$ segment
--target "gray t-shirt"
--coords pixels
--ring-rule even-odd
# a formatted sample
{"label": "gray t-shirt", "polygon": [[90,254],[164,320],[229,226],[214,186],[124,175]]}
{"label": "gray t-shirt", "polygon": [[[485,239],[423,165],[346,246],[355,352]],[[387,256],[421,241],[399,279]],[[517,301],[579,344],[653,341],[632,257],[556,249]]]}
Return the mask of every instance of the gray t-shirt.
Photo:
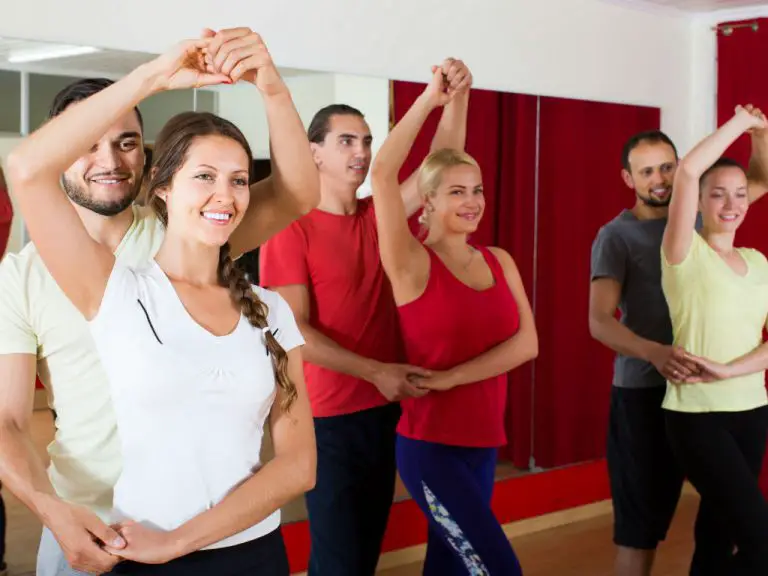
{"label": "gray t-shirt", "polygon": [[[667,218],[640,220],[629,210],[625,210],[600,229],[592,245],[591,262],[591,279],[614,278],[622,286],[619,307],[621,314],[621,322],[635,334],[646,339],[668,345],[673,342],[672,329],[668,307],[661,287],[661,245]],[[626,388],[645,388],[665,385],[665,380],[652,364],[640,359],[617,354],[614,365],[613,385]]]}

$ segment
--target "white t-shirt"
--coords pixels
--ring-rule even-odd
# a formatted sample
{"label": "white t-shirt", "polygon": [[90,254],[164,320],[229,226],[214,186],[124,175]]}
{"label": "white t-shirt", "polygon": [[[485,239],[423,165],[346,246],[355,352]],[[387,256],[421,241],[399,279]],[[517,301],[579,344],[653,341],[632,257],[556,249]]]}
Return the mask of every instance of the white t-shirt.
{"label": "white t-shirt", "polygon": [[[243,315],[231,334],[215,336],[191,318],[168,278],[153,259],[143,267],[130,267],[118,261],[111,274],[99,312],[89,325],[109,381],[122,449],[123,469],[114,491],[114,522],[127,518],[169,531],[219,503],[227,494],[261,468],[260,455],[265,422],[275,398],[276,384],[271,357],[267,352],[263,331],[251,325]],[[254,286],[254,291],[268,307],[268,326],[286,352],[305,343],[289,306],[277,293]],[[279,510],[260,523],[208,548],[231,546],[263,536],[280,526]]]}
{"label": "white t-shirt", "polygon": [[[30,243],[19,254],[7,254],[0,264],[0,355],[29,354],[36,356],[38,374],[48,393],[49,403],[58,413],[55,438],[48,448],[51,461],[48,472],[54,488],[61,499],[87,507],[106,520],[112,507],[112,489],[120,473],[121,464],[117,432],[107,379],[95,348],[87,322],[58,286],[47,270],[34,245]],[[149,210],[133,207],[134,219],[115,252],[116,260],[132,266],[143,264],[154,256],[162,242],[165,229]]]}

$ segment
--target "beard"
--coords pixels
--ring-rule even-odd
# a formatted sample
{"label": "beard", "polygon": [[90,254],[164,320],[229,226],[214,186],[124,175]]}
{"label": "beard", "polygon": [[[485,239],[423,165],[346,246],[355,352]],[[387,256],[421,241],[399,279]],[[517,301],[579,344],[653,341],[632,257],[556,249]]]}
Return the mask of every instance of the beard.
{"label": "beard", "polygon": [[664,207],[668,207],[671,201],[671,193],[663,200],[656,199],[649,194],[648,196],[642,196],[636,191],[637,198],[647,206],[652,207],[659,208]]}
{"label": "beard", "polygon": [[103,216],[109,217],[114,216],[122,212],[132,205],[134,201],[137,197],[141,188],[141,179],[135,182],[133,187],[126,196],[115,200],[101,201],[93,198],[89,196],[84,188],[75,184],[67,179],[66,176],[62,176],[61,182],[64,190],[72,202],[88,210]]}

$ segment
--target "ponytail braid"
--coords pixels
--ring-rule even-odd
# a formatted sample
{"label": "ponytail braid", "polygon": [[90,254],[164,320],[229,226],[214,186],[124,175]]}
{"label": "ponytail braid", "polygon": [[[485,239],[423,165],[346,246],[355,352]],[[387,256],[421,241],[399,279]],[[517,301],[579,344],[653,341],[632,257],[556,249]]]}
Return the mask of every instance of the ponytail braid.
{"label": "ponytail braid", "polygon": [[[268,327],[267,317],[268,307],[258,296],[246,278],[245,273],[236,265],[230,254],[230,247],[228,242],[221,247],[218,271],[219,283],[223,286],[228,287],[232,300],[241,310],[251,325],[262,330]],[[277,385],[283,390],[285,396],[281,404],[283,410],[288,411],[297,397],[296,385],[289,378],[287,369],[288,361],[287,354],[270,330],[265,330],[264,335],[268,351],[271,357]]]}

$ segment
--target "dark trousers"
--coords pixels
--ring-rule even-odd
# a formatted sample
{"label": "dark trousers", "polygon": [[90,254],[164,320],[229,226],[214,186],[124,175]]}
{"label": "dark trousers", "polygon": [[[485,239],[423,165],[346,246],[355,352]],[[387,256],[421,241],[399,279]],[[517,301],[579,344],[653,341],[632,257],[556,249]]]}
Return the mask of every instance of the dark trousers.
{"label": "dark trousers", "polygon": [[395,430],[400,414],[399,404],[393,404],[346,415],[314,419],[317,448],[317,472],[315,488],[306,494],[311,540],[311,548],[308,571],[308,576],[372,576],[376,568],[393,498],[396,473],[395,458]]}
{"label": "dark trousers", "polygon": [[277,529],[270,533],[254,540],[228,547],[197,551],[162,565],[152,565],[126,561],[117,564],[113,570],[105,576],[131,575],[138,576],[289,576],[290,572],[286,551],[281,531]]}
{"label": "dark trousers", "polygon": [[397,436],[397,464],[402,478],[412,497],[427,517],[429,526],[427,550],[423,576],[458,576],[473,575],[496,576],[520,576],[522,572],[517,558],[491,507],[491,503],[497,458],[497,450],[493,448],[473,448],[449,446],[411,439]]}
{"label": "dark trousers", "polygon": [[758,481],[766,445],[766,434],[768,430],[768,406],[753,410],[737,412],[687,413],[668,411],[666,417],[670,441],[689,479],[701,496],[701,503],[695,526],[695,549],[690,572],[691,576],[753,576],[768,574],[768,505],[760,490]]}

